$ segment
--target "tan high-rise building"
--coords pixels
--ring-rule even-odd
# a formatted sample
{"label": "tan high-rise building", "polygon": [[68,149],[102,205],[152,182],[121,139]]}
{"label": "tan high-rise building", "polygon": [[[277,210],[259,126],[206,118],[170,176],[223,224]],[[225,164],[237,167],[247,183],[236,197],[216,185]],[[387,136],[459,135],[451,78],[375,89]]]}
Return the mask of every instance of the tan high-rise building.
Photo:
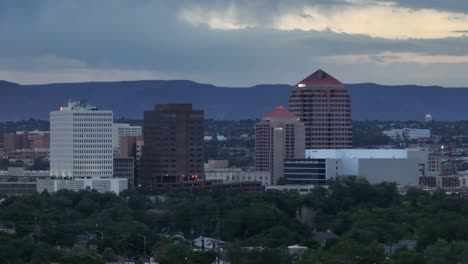
{"label": "tan high-rise building", "polygon": [[276,184],[279,178],[284,176],[284,159],[303,159],[305,156],[305,133],[304,125],[299,118],[294,115],[282,106],[278,106],[258,123],[256,124],[255,141],[255,162],[257,171],[269,171],[271,174],[271,184]]}
{"label": "tan high-rise building", "polygon": [[294,86],[293,90],[289,98],[289,105],[290,111],[301,119],[305,124],[305,135],[306,141],[305,145],[306,149],[343,149],[352,148],[352,130],[351,107],[351,98],[344,84],[320,69]]}

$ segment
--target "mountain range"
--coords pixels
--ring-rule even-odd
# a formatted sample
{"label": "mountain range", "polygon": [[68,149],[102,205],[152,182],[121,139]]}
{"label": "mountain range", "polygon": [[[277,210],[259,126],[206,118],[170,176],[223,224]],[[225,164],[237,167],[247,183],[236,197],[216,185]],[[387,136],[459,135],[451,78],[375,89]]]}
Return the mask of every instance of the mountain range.
{"label": "mountain range", "polygon": [[[276,105],[287,105],[291,86],[282,84],[275,84],[259,85],[248,88],[219,87],[212,85],[183,80],[150,80],[144,81],[69,83],[64,83],[33,85],[22,85],[5,81],[0,81],[0,121],[13,121],[34,118],[47,120],[50,111],[56,110],[70,100],[76,100],[83,99],[100,108],[113,110],[116,118],[122,117],[142,119],[143,111],[151,109],[158,103],[192,103],[195,108],[206,110],[204,115],[208,118],[232,120],[260,118],[273,109]],[[387,86],[369,83],[347,85],[352,97],[353,119],[362,120],[423,120],[425,114],[432,114],[435,120],[451,121],[456,120],[468,120],[468,88],[447,88],[436,86],[419,86],[413,85]]]}

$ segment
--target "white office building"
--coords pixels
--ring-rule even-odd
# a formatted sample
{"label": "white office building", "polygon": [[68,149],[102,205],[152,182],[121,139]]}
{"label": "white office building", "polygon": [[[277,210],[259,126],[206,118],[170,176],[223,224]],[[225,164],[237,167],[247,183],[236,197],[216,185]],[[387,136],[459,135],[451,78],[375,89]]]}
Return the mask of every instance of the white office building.
{"label": "white office building", "polygon": [[383,134],[396,141],[399,140],[407,140],[424,139],[428,139],[431,137],[431,133],[430,129],[421,129],[405,128],[403,129],[395,129],[383,131]]}
{"label": "white office building", "polygon": [[61,107],[59,111],[54,111],[50,113],[50,176],[60,178],[69,178],[104,177],[111,178],[113,175],[113,115],[112,111],[100,110],[83,101],[76,101],[74,102],[69,102],[67,107]]}
{"label": "white office building", "polygon": [[394,182],[400,185],[407,186],[419,186],[419,177],[428,175],[429,171],[429,151],[425,149],[331,149],[322,149],[314,150],[308,149],[306,152],[306,159],[322,160],[326,160],[337,165],[332,171],[327,168],[326,175],[329,177],[334,174],[337,176],[358,176],[366,179],[372,184],[384,182]]}

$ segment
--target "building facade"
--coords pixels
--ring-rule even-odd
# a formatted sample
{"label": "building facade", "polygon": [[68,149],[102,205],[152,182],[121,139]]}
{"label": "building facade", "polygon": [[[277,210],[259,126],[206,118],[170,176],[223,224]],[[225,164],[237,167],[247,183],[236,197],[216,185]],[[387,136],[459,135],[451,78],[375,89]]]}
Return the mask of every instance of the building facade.
{"label": "building facade", "polygon": [[135,166],[135,161],[133,157],[114,157],[113,166],[113,171],[114,169],[113,176],[116,178],[126,178],[128,181],[128,189],[134,190]]}
{"label": "building facade", "polygon": [[289,98],[289,110],[298,117],[305,123],[305,136],[306,140],[305,144],[307,149],[344,149],[352,147],[352,129],[351,106],[351,98],[344,84],[322,70],[318,70],[294,86]]}
{"label": "building facade", "polygon": [[99,110],[83,101],[77,101],[75,102],[69,102],[67,107],[61,107],[59,111],[54,111],[50,113],[51,145],[50,156],[50,173],[52,177],[113,177],[113,116],[112,111]]}
{"label": "building facade", "polygon": [[334,178],[338,176],[338,170],[341,165],[338,160],[334,159],[287,159],[284,163],[284,176],[287,184],[298,185],[325,185],[328,179]]}
{"label": "building facade", "polygon": [[249,182],[260,182],[264,186],[271,184],[271,177],[270,172],[266,171],[244,171],[239,168],[213,168],[215,169],[205,170],[205,179],[209,181],[220,181],[223,183],[228,183]]}
{"label": "building facade", "polygon": [[42,193],[44,190],[50,193],[54,193],[63,189],[74,191],[91,190],[95,190],[101,193],[112,192],[118,194],[123,191],[127,189],[128,183],[126,178],[111,178],[93,177],[88,178],[62,179],[37,179],[37,192]]}
{"label": "building facade", "polygon": [[122,143],[123,145],[122,139],[125,137],[133,137],[135,138],[142,137],[142,127],[140,126],[131,126],[130,124],[120,123],[114,123],[113,126],[113,143],[114,151],[118,156],[119,154],[120,148],[122,148]]}
{"label": "building facade", "polygon": [[5,153],[15,152],[19,150],[48,150],[50,147],[50,135],[49,131],[21,131],[14,133],[5,133],[3,136],[3,141],[4,149]]}
{"label": "building facade", "polygon": [[429,151],[425,149],[343,149],[333,150],[324,149],[320,150],[306,150],[306,159],[325,159],[338,161],[336,176],[355,176],[364,178],[372,184],[384,182],[394,182],[403,186],[411,186],[416,187],[420,185],[420,177],[425,177],[428,173]]}
{"label": "building facade", "polygon": [[191,104],[164,104],[155,106],[154,110],[144,111],[144,141],[143,154],[141,160],[141,169],[137,181],[138,185],[145,191],[151,192],[157,188],[158,183],[173,182],[177,182],[191,179],[193,175],[198,175],[203,176],[204,162],[204,111],[200,110],[194,110]]}
{"label": "building facade", "polygon": [[271,174],[271,184],[276,184],[279,179],[284,176],[284,159],[300,159],[305,157],[305,128],[303,123],[296,116],[291,113],[283,106],[278,106],[261,120],[261,122],[256,124],[255,131],[255,161],[256,171],[269,171]]}

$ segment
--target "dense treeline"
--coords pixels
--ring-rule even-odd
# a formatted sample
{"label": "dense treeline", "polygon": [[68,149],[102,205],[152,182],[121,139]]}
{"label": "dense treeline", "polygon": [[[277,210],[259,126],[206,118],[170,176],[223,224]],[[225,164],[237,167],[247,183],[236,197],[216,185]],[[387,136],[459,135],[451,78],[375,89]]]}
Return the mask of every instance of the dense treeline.
{"label": "dense treeline", "polygon": [[[86,191],[77,193],[65,191],[52,195],[45,193],[28,196],[6,198],[0,205],[0,222],[5,226],[15,226],[16,234],[0,233],[0,263],[48,263],[53,260],[62,263],[102,263],[127,257],[140,258],[145,254],[156,255],[160,263],[210,263],[215,257],[213,253],[193,252],[189,241],[201,235],[216,237],[218,222],[220,239],[230,242],[223,255],[235,263],[463,263],[468,257],[468,201],[457,196],[449,196],[442,193],[432,194],[416,189],[410,189],[405,196],[399,195],[393,184],[369,185],[365,180],[351,178],[330,182],[330,190],[320,189],[308,195],[301,196],[295,193],[266,192],[262,193],[178,192],[150,199],[138,193],[125,193],[120,196]],[[394,255],[386,256],[383,248],[401,240],[413,240],[417,242],[415,250],[398,249]],[[312,239],[315,231],[332,230],[337,236],[322,247]],[[289,256],[283,248],[294,244],[299,244],[311,248],[300,258]],[[266,250],[246,252],[240,249],[247,246],[261,246]],[[186,239],[173,239],[170,235],[181,233]],[[311,212],[308,217],[300,216],[297,212],[307,210]],[[143,243],[143,235],[147,241],[146,252]]]}

